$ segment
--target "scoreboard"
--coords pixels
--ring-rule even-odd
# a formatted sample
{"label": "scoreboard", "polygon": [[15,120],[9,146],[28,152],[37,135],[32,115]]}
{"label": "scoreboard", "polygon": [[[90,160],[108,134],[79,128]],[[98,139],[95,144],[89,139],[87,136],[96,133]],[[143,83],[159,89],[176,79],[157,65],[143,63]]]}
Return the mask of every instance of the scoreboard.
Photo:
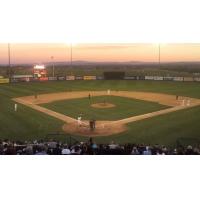
{"label": "scoreboard", "polygon": [[45,66],[43,65],[35,65],[33,68],[33,74],[35,78],[46,78],[47,76],[47,71]]}

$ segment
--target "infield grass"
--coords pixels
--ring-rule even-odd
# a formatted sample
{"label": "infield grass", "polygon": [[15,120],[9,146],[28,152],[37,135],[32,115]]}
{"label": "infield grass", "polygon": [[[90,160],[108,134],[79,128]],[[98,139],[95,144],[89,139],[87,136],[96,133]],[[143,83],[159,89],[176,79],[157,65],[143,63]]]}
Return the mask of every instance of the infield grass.
{"label": "infield grass", "polygon": [[[45,104],[40,105],[49,109],[66,115],[75,118],[77,118],[81,113],[83,121],[84,120],[94,119],[99,120],[117,120],[127,118],[133,116],[139,115],[156,111],[164,109],[169,108],[168,106],[162,105],[155,102],[146,101],[135,99],[123,97],[113,96],[93,96],[90,101],[88,98],[81,98],[66,100],[57,101]],[[91,107],[91,104],[102,103],[105,101],[115,105],[115,107],[109,108],[97,108]]]}

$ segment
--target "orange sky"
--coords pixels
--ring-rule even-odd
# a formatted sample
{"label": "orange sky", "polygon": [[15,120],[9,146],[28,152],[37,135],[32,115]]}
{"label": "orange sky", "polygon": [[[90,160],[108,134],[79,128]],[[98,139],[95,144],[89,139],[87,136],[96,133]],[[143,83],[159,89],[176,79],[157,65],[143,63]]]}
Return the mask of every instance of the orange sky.
{"label": "orange sky", "polygon": [[[149,61],[158,62],[158,44],[78,44],[73,46],[73,60],[98,61]],[[54,55],[54,61],[70,61],[70,45],[66,44],[11,44],[11,64],[24,63],[39,63],[51,61],[50,57]],[[161,62],[168,61],[200,61],[200,44],[161,44]],[[0,63],[7,64],[8,63],[7,52],[7,44],[0,44]]]}

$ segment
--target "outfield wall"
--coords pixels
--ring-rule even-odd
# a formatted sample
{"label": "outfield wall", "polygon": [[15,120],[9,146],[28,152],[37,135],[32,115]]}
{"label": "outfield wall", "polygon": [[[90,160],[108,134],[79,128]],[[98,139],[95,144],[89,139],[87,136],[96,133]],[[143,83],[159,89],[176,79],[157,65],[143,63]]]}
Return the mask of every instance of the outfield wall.
{"label": "outfield wall", "polygon": [[0,78],[0,84],[9,83],[9,79],[7,78]]}
{"label": "outfield wall", "polygon": [[[72,75],[66,76],[46,77],[40,78],[35,78],[31,75],[16,75],[12,77],[10,82],[14,83],[21,82],[37,82],[56,81],[67,81],[86,80],[84,81],[93,80],[108,80],[103,76],[93,76],[89,75],[81,76],[76,76]],[[156,81],[168,81],[187,82],[200,82],[200,77],[175,77],[165,76],[167,77],[161,76],[125,76],[122,78],[118,80],[137,80]],[[9,79],[4,78],[0,78],[0,83],[9,83]]]}
{"label": "outfield wall", "polygon": [[9,78],[5,78],[2,76],[0,76],[0,84],[10,83],[8,82],[10,82]]}

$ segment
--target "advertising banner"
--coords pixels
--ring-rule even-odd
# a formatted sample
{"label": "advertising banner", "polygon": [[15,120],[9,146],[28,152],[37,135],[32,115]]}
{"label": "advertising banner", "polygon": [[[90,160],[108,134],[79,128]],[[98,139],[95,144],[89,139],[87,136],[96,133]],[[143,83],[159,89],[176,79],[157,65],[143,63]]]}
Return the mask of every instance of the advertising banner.
{"label": "advertising banner", "polygon": [[9,83],[9,79],[7,78],[1,78],[0,80],[0,84],[7,83]]}
{"label": "advertising banner", "polygon": [[51,81],[57,81],[57,77],[48,77],[48,80]]}
{"label": "advertising banner", "polygon": [[86,80],[96,80],[96,76],[84,76],[83,79]]}
{"label": "advertising banner", "polygon": [[145,80],[145,76],[138,76],[137,79],[140,80]]}
{"label": "advertising banner", "polygon": [[194,81],[198,81],[199,82],[200,81],[200,77],[196,77],[195,76]]}
{"label": "advertising banner", "polygon": [[184,77],[184,81],[189,81],[187,82],[191,81],[195,81],[193,79],[193,77]]}
{"label": "advertising banner", "polygon": [[48,77],[41,77],[40,76],[39,81],[48,81]]}
{"label": "advertising banner", "polygon": [[28,77],[27,77],[20,78],[20,81],[23,82],[29,82],[30,80],[30,78]]}
{"label": "advertising banner", "polygon": [[125,76],[124,79],[127,80],[137,80],[137,76]]}
{"label": "advertising banner", "polygon": [[154,77],[152,76],[145,76],[145,80],[154,80]]}
{"label": "advertising banner", "polygon": [[182,77],[174,77],[173,80],[176,81],[183,81],[185,79]]}
{"label": "advertising banner", "polygon": [[173,81],[174,79],[174,77],[163,77],[163,80],[168,81]]}
{"label": "advertising banner", "polygon": [[34,76],[32,75],[13,75],[12,78],[32,78]]}
{"label": "advertising banner", "polygon": [[162,81],[163,79],[163,77],[159,76],[154,76],[154,80],[157,81]]}
{"label": "advertising banner", "polygon": [[75,80],[75,76],[66,76],[66,80]]}
{"label": "advertising banner", "polygon": [[83,80],[83,77],[81,76],[76,76],[75,79],[78,80]]}
{"label": "advertising banner", "polygon": [[57,80],[63,81],[61,80],[66,80],[66,78],[61,76],[59,76]]}

